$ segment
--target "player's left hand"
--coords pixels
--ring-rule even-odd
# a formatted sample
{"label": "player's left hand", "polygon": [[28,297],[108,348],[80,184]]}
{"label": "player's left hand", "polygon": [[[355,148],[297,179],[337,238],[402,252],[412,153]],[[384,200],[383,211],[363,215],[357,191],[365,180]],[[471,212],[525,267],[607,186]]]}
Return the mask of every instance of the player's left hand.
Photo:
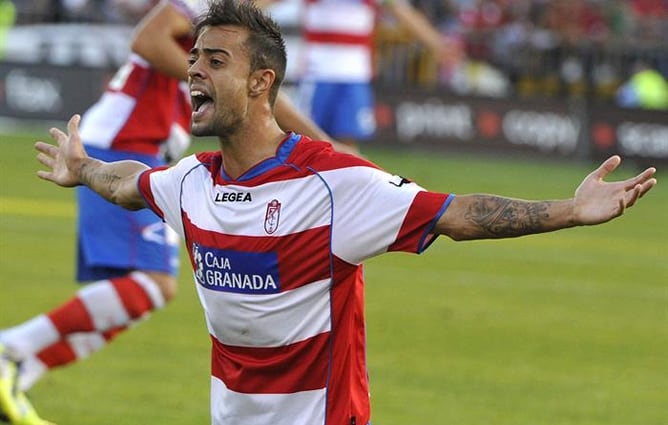
{"label": "player's left hand", "polygon": [[627,208],[631,207],[655,185],[658,181],[653,177],[657,169],[652,167],[647,169],[635,176],[622,181],[610,182],[605,182],[604,178],[618,167],[622,159],[616,155],[609,158],[586,177],[576,190],[574,198],[573,213],[575,224],[586,225],[603,223],[623,214]]}

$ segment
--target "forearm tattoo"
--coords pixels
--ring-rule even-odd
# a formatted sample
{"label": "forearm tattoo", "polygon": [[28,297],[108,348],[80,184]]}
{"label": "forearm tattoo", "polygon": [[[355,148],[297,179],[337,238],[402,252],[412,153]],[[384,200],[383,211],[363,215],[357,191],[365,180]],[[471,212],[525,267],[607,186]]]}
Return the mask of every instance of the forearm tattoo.
{"label": "forearm tattoo", "polygon": [[82,183],[101,195],[107,198],[112,195],[117,188],[118,183],[121,179],[120,175],[108,173],[101,173],[93,167],[89,167],[90,164],[86,163],[80,167],[80,179]]}
{"label": "forearm tattoo", "polygon": [[488,195],[479,195],[469,207],[465,215],[466,219],[475,224],[481,229],[486,237],[507,237],[518,236],[546,231],[546,222],[550,217],[548,211],[550,201],[538,201],[534,202],[517,200]]}

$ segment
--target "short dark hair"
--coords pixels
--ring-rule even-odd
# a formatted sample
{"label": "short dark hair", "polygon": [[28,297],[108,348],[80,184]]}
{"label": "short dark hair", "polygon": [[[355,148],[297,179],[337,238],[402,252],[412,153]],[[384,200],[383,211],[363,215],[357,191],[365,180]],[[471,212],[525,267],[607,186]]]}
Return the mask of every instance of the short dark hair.
{"label": "short dark hair", "polygon": [[282,36],[279,25],[270,17],[261,10],[251,0],[210,0],[208,10],[197,22],[194,29],[195,40],[204,27],[231,25],[248,29],[250,34],[245,46],[250,58],[250,72],[260,69],[272,69],[276,76],[274,84],[270,92],[269,101],[272,106],[275,102],[279,88],[285,76],[287,57],[285,42]]}

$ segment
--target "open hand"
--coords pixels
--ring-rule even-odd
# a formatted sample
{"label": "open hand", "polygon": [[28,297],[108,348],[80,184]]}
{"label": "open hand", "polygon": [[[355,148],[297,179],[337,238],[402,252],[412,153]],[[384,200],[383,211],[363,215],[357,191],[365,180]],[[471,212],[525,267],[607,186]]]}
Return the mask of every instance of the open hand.
{"label": "open hand", "polygon": [[657,180],[653,177],[656,171],[653,167],[645,170],[636,176],[622,181],[610,182],[605,182],[604,178],[618,167],[622,159],[616,155],[607,159],[595,170],[586,177],[576,190],[574,198],[574,218],[577,223],[585,225],[603,223],[621,215],[656,184]]}
{"label": "open hand", "polygon": [[57,184],[64,187],[70,187],[79,185],[80,181],[78,176],[81,160],[87,158],[87,155],[80,140],[78,129],[80,119],[80,115],[74,115],[69,121],[67,125],[68,135],[56,128],[51,128],[49,132],[52,137],[56,140],[57,145],[47,143],[39,141],[35,143],[35,149],[39,152],[37,156],[38,161],[47,167],[49,170],[40,170],[36,173],[40,178]]}

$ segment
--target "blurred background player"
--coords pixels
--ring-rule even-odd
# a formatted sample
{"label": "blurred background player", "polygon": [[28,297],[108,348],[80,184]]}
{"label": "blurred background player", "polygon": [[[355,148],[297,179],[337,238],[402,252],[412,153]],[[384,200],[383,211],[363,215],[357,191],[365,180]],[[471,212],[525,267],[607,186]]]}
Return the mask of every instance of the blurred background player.
{"label": "blurred background player", "polygon": [[457,45],[449,41],[411,4],[403,0],[304,0],[303,16],[304,48],[301,66],[303,67],[298,90],[298,104],[321,128],[336,140],[357,148],[358,142],[371,138],[375,132],[374,101],[372,82],[374,73],[373,62],[374,27],[379,17],[380,7],[389,12],[399,24],[430,49],[441,62],[457,61],[461,53]]}
{"label": "blurred background player", "polygon": [[7,33],[14,24],[16,19],[16,9],[14,5],[11,1],[7,0],[0,0],[0,59],[4,58]]}
{"label": "blurred background player", "polygon": [[[129,212],[106,201],[85,187],[79,187],[77,193],[78,217],[78,256],[77,281],[90,283],[78,291],[73,298],[56,308],[0,333],[0,416],[15,424],[32,425],[46,423],[38,417],[24,394],[47,370],[80,361],[103,347],[122,331],[165,305],[174,297],[177,288],[178,256],[178,237],[151,211]],[[83,115],[81,135],[89,155],[107,161],[133,159],[154,167],[178,158],[189,146],[190,99],[185,83],[193,22],[207,7],[206,0],[176,1],[164,0],[155,6],[135,28],[128,60],[116,73],[99,101]],[[329,140],[326,134],[290,104],[287,95],[280,94],[275,107],[281,127]]]}
{"label": "blurred background player", "polygon": [[659,71],[653,68],[649,63],[643,61],[639,61],[634,65],[631,77],[617,89],[616,99],[619,106],[629,108],[638,108],[663,110],[668,109],[668,82]]}

